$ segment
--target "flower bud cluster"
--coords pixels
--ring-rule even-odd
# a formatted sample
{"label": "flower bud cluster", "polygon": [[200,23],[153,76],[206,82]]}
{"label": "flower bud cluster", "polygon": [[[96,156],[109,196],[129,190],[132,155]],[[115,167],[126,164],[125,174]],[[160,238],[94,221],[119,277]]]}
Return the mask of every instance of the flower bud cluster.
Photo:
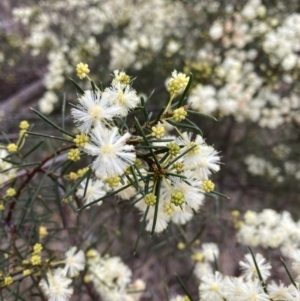
{"label": "flower bud cluster", "polygon": [[299,221],[295,222],[292,217],[290,212],[286,211],[279,213],[271,209],[265,209],[259,213],[249,210],[246,212],[241,220],[240,226],[237,233],[237,240],[242,244],[254,247],[260,246],[264,248],[280,248],[283,255],[290,256],[300,247],[300,238]]}
{"label": "flower bud cluster", "polygon": [[104,300],[119,300],[138,301],[146,287],[145,283],[139,279],[133,282],[132,279],[132,272],[127,265],[123,263],[120,257],[101,256],[96,250],[92,249],[86,253],[88,266],[87,273],[85,277],[85,282],[89,283],[93,283],[95,289]]}

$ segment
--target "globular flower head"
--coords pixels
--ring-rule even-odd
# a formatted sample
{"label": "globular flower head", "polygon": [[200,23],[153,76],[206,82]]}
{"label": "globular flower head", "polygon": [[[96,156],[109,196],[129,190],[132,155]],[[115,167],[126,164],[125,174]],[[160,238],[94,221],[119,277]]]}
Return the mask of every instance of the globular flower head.
{"label": "globular flower head", "polygon": [[105,179],[105,182],[110,186],[108,187],[114,188],[118,187],[120,183],[121,178],[119,176],[115,176],[113,177],[109,177]]}
{"label": "globular flower head", "polygon": [[174,120],[177,122],[179,122],[185,119],[187,114],[186,110],[182,107],[180,108],[179,108],[175,110],[174,109],[173,116]]}
{"label": "globular flower head", "polygon": [[218,246],[214,243],[203,243],[202,246],[202,253],[205,259],[205,261],[212,262],[214,262],[216,258],[217,259],[219,255],[219,251]]}
{"label": "globular flower head", "polygon": [[156,196],[152,193],[150,193],[146,195],[145,194],[144,201],[146,204],[146,205],[150,206],[154,206],[156,203]]}
{"label": "globular flower head", "polygon": [[204,180],[202,183],[202,188],[204,192],[208,193],[214,190],[214,186],[215,186],[213,182],[209,180]]}
{"label": "globular flower head", "polygon": [[177,177],[170,177],[170,185],[163,186],[162,194],[164,199],[169,200],[175,205],[179,206],[185,203],[191,208],[195,210],[199,209],[203,202],[204,196],[201,192],[200,181],[192,177],[191,173],[187,172],[183,175],[187,178],[183,180]]}
{"label": "globular flower head", "polygon": [[79,149],[75,148],[77,149],[73,149],[69,151],[67,156],[69,160],[76,162],[76,161],[80,160],[80,153]]}
{"label": "globular flower head", "polygon": [[128,85],[130,82],[130,76],[128,76],[125,72],[117,70],[114,70],[114,78],[112,83],[114,84],[119,83],[121,83],[123,85]]}
{"label": "globular flower head", "polygon": [[49,271],[46,276],[47,278],[47,282],[46,279],[42,279],[39,284],[39,285],[44,293],[49,299],[49,301],[66,301],[70,300],[70,298],[73,292],[73,288],[69,287],[72,281],[72,280],[64,276],[63,271],[62,269],[58,268],[53,271]]}
{"label": "globular flower head", "polygon": [[16,190],[13,188],[8,188],[5,195],[7,197],[12,197],[16,195]]}
{"label": "globular flower head", "polygon": [[111,130],[107,129],[102,129],[98,127],[92,131],[91,138],[91,143],[87,143],[84,148],[84,149],[89,155],[96,156],[96,159],[93,161],[92,166],[93,170],[95,170],[96,174],[99,178],[104,178],[121,175],[125,172],[126,168],[135,163],[136,155],[133,151],[134,151],[134,146],[126,144],[126,140],[130,138],[130,133],[126,133],[122,136],[120,136],[116,127],[112,128]]}
{"label": "globular flower head", "polygon": [[41,239],[48,235],[48,232],[46,227],[42,226],[40,226],[39,229],[39,235]]}
{"label": "globular flower head", "polygon": [[108,98],[110,102],[111,105],[114,106],[118,107],[121,111],[121,116],[127,116],[128,112],[136,107],[139,102],[139,99],[137,95],[135,90],[133,89],[128,85],[125,86],[119,82],[115,83],[113,83],[111,87],[107,88],[104,93]]}
{"label": "globular flower head", "polygon": [[8,286],[13,283],[13,278],[10,276],[6,276],[4,279],[4,286]]}
{"label": "globular flower head", "polygon": [[201,278],[201,283],[199,287],[199,291],[201,298],[201,300],[207,300],[222,301],[224,300],[223,289],[223,278],[221,274],[215,271],[215,275],[211,274],[205,275]]}
{"label": "globular flower head", "polygon": [[277,284],[273,281],[272,282],[272,283],[268,285],[268,287],[267,288],[270,299],[275,300],[293,300],[293,297],[290,291],[289,287],[285,286],[283,283]]}
{"label": "globular flower head", "polygon": [[89,133],[92,127],[99,126],[105,127],[108,122],[111,122],[113,117],[121,115],[122,111],[120,107],[110,104],[109,99],[106,94],[102,94],[99,92],[95,92],[88,90],[83,95],[78,98],[79,103],[76,108],[71,109],[71,113],[77,126],[79,130],[85,134]]}
{"label": "globular flower head", "polygon": [[160,139],[164,136],[165,132],[165,131],[164,127],[160,126],[154,126],[150,129],[152,129],[152,136],[153,136],[158,139]]}
{"label": "globular flower head", "polygon": [[12,153],[17,152],[18,148],[18,146],[14,143],[9,143],[7,146],[7,148],[8,152]]}
{"label": "globular flower head", "polygon": [[171,156],[175,156],[179,154],[180,152],[180,148],[178,144],[171,142],[167,144],[167,146],[169,149],[169,153]]}
{"label": "globular flower head", "polygon": [[43,248],[42,244],[38,243],[36,243],[33,248],[33,252],[36,254],[42,253],[40,252],[44,249]]}
{"label": "globular flower head", "polygon": [[85,256],[83,251],[81,250],[80,249],[77,253],[77,247],[74,246],[65,253],[65,267],[63,271],[64,275],[67,275],[72,278],[72,277],[77,276],[80,271],[84,270],[85,266]]}
{"label": "globular flower head", "polygon": [[168,90],[170,93],[170,94],[174,96],[183,91],[186,87],[188,83],[189,79],[184,73],[177,73],[177,71],[175,69],[172,73],[172,77],[168,84]]}
{"label": "globular flower head", "polygon": [[[87,179],[84,179],[80,184],[79,188],[76,193],[76,196],[84,199],[84,205],[87,205],[105,196],[106,192],[104,189],[104,185],[102,181],[89,179],[88,184],[87,183]],[[96,204],[100,205],[103,203],[100,201]],[[86,185],[88,185],[87,187],[86,189]]]}
{"label": "globular flower head", "polygon": [[33,266],[40,265],[41,263],[41,256],[36,254],[33,254],[30,260]]}
{"label": "globular flower head", "polygon": [[21,130],[27,130],[29,128],[29,124],[28,121],[24,120],[20,122],[19,126]]}
{"label": "globular flower head", "polygon": [[83,134],[78,134],[73,140],[73,141],[76,145],[78,147],[84,147],[85,144],[89,141],[89,137],[87,135]]}
{"label": "globular flower head", "polygon": [[76,69],[78,77],[81,79],[85,78],[90,72],[90,71],[87,64],[85,64],[81,62],[78,64],[77,65]]}
{"label": "globular flower head", "polygon": [[[250,253],[245,255],[245,261],[240,261],[239,263],[241,268],[243,272],[244,277],[248,280],[254,280],[259,278],[255,263],[253,259],[251,254]],[[255,256],[255,260],[256,262],[261,275],[264,280],[268,278],[270,276],[270,272],[271,266],[261,254],[257,253]]]}

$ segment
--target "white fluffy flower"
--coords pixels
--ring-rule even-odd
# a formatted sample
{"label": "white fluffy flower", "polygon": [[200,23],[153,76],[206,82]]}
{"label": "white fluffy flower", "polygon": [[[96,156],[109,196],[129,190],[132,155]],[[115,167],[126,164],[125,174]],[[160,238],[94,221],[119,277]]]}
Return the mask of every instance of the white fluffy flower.
{"label": "white fluffy flower", "polygon": [[180,205],[182,206],[174,206],[174,212],[171,219],[173,223],[181,225],[183,225],[185,224],[193,218],[193,212],[191,208],[188,205],[184,204]]}
{"label": "white fluffy flower", "polygon": [[119,108],[121,112],[121,116],[126,116],[130,110],[135,108],[139,102],[140,101],[137,95],[135,90],[133,89],[128,85],[125,86],[119,82],[112,84],[112,86],[106,89],[105,90],[104,94],[108,97],[110,104],[114,106]]}
{"label": "white fluffy flower", "polygon": [[163,189],[162,198],[166,200],[171,200],[171,195],[174,191],[179,192],[183,194],[185,203],[191,208],[197,211],[203,203],[204,197],[204,196],[201,190],[201,181],[192,178],[190,174],[186,172],[184,175],[187,177],[184,181],[180,178],[176,177],[170,177],[170,182],[171,186],[166,185],[164,191]]}
{"label": "white fluffy flower", "polygon": [[234,300],[239,301],[270,301],[270,299],[268,295],[264,293],[261,283],[258,281],[252,282],[251,281],[244,283],[244,285],[242,287],[242,292],[241,296],[238,297]]}
{"label": "white fluffy flower", "polygon": [[213,270],[211,264],[210,264],[206,262],[197,262],[195,265],[194,269],[194,273],[197,278],[200,279],[204,276],[209,274],[213,274]]}
{"label": "white fluffy flower", "polygon": [[[90,179],[88,183],[88,188],[87,186],[85,197],[84,194],[86,185],[87,179],[86,179],[81,182],[79,187],[76,193],[76,196],[83,198],[84,195],[84,206],[85,205],[89,204],[96,200],[105,196],[106,192],[104,189],[104,183],[99,180],[94,181]],[[101,205],[102,201],[100,201],[96,204]]]}
{"label": "white fluffy flower", "polygon": [[224,287],[227,289],[224,289],[224,296],[226,299],[227,300],[238,300],[236,299],[243,296],[243,289],[245,286],[246,285],[242,277],[229,277],[227,276],[224,280]]}
{"label": "white fluffy flower", "polygon": [[196,167],[201,160],[202,158],[200,154],[201,147],[202,148],[205,144],[205,143],[203,139],[200,135],[197,135],[195,141],[192,141],[192,133],[190,133],[184,132],[178,140],[178,145],[183,146],[181,149],[181,154],[185,152],[188,152],[184,155],[183,160],[183,162],[186,169],[192,169]]}
{"label": "white fluffy flower", "polygon": [[202,250],[201,252],[204,256],[205,261],[214,262],[216,257],[217,259],[219,255],[219,250],[217,245],[214,243],[203,243],[202,246]]}
{"label": "white fluffy flower", "polygon": [[[154,232],[156,233],[160,233],[166,229],[170,220],[170,216],[168,215],[164,212],[162,202],[160,202],[158,212],[157,214],[155,227]],[[153,206],[151,206],[147,215],[146,222],[147,220],[146,229],[148,232],[152,231],[153,224],[154,220],[155,212],[155,207]]]}
{"label": "white fluffy flower", "polygon": [[[253,261],[252,255],[249,253],[245,255],[245,261],[240,261],[239,264],[243,272],[243,276],[248,280],[251,280],[258,279],[258,275],[254,260]],[[256,262],[261,275],[264,280],[268,278],[270,276],[270,272],[271,266],[261,254],[257,253],[255,256],[255,260]]]}
{"label": "white fluffy flower", "polygon": [[109,99],[105,93],[101,94],[98,92],[94,93],[93,91],[85,91],[85,94],[79,98],[79,103],[77,107],[71,110],[72,115],[77,126],[81,132],[88,133],[93,126],[98,125],[104,125],[106,121],[111,121],[113,117],[121,114],[121,109],[117,106],[111,106],[109,100]]}
{"label": "white fluffy flower", "polygon": [[201,180],[207,180],[212,171],[214,172],[219,171],[220,167],[219,168],[220,158],[217,152],[213,147],[206,145],[203,139],[199,134],[193,142],[191,138],[192,134],[184,132],[180,137],[177,142],[180,146],[184,146],[181,149],[181,154],[187,152],[183,157],[183,161],[185,170],[194,170],[193,173],[195,177]]}
{"label": "white fluffy flower", "polygon": [[283,284],[284,283],[276,284],[273,280],[272,283],[268,285],[268,292],[270,299],[275,300],[293,300],[293,297],[291,293],[290,294],[290,289]]}
{"label": "white fluffy flower", "polygon": [[211,174],[212,172],[216,172],[220,170],[220,165],[219,167],[220,161],[220,156],[219,158],[218,153],[213,147],[206,145],[200,149],[199,161],[195,170],[195,174],[201,179],[203,180],[207,180]]}
{"label": "white fluffy flower", "polygon": [[199,287],[200,299],[200,301],[212,300],[215,301],[223,301],[224,297],[222,292],[223,288],[223,280],[222,276],[219,272],[215,272],[215,274],[210,274],[206,275],[201,278],[201,282],[202,282]]}
{"label": "white fluffy flower", "polygon": [[59,268],[60,269],[56,269],[53,271],[49,271],[46,276],[47,278],[47,282],[46,279],[42,279],[39,284],[42,290],[49,299],[49,301],[66,301],[70,300],[70,298],[73,292],[73,288],[70,288],[69,285],[71,284],[72,280],[68,278],[63,275],[63,270]]}
{"label": "white fluffy flower", "polygon": [[122,136],[120,136],[116,127],[110,130],[106,129],[101,129],[99,126],[93,129],[91,136],[91,143],[87,143],[84,148],[84,149],[88,154],[93,156],[97,156],[93,162],[91,167],[95,170],[97,177],[102,178],[122,175],[125,172],[126,168],[133,164],[136,158],[136,154],[133,152],[134,148],[132,145],[126,145],[126,140],[130,137],[130,133],[126,133]]}
{"label": "white fluffy flower", "polygon": [[72,278],[73,277],[77,276],[80,271],[84,270],[85,264],[85,257],[84,252],[80,249],[76,254],[77,248],[78,247],[74,246],[65,253],[65,262],[64,260],[65,266],[63,271],[65,276],[66,275],[67,275]]}

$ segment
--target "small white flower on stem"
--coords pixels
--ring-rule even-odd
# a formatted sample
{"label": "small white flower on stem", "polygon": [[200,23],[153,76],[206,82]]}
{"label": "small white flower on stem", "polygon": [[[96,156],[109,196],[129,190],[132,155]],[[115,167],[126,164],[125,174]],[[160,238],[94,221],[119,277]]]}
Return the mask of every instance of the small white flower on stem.
{"label": "small white flower on stem", "polygon": [[140,101],[138,96],[137,95],[135,90],[130,87],[132,86],[126,85],[124,86],[123,84],[119,82],[114,82],[111,87],[107,88],[104,93],[108,98],[112,106],[117,107],[121,110],[121,116],[126,116],[130,110],[134,109]]}
{"label": "small white flower on stem", "polygon": [[76,254],[77,248],[78,247],[74,246],[65,253],[66,258],[64,262],[65,262],[65,267],[63,271],[64,275],[67,275],[72,278],[73,277],[77,276],[80,271],[84,270],[85,266],[85,257],[84,252],[80,249]]}
{"label": "small white flower on stem", "polygon": [[136,155],[133,151],[134,151],[134,146],[130,145],[126,145],[126,140],[130,138],[130,134],[126,133],[121,137],[118,132],[118,128],[115,127],[110,130],[97,127],[93,129],[91,136],[91,143],[87,143],[84,148],[84,149],[89,155],[96,156],[96,159],[93,161],[92,166],[93,170],[95,170],[97,177],[102,178],[117,176],[121,175],[125,172],[126,168],[135,163]]}
{"label": "small white flower on stem", "polygon": [[49,299],[47,300],[52,301],[68,301],[73,293],[73,288],[69,287],[72,281],[72,280],[64,276],[63,271],[63,270],[59,268],[52,271],[49,271],[46,276],[47,280],[46,279],[42,279],[39,284],[39,285],[44,293]]}
{"label": "small white flower on stem", "polygon": [[[86,190],[85,189],[87,181],[87,178],[80,183],[80,184],[79,188],[76,193],[77,198],[78,197],[83,198],[84,202],[84,206],[85,205],[89,204],[98,199],[101,198],[106,195],[106,192],[104,188],[104,183],[99,180],[94,181],[90,179],[89,180],[88,185]],[[101,205],[102,201],[100,201],[96,204]],[[86,192],[85,195],[84,197],[84,192]]]}
{"label": "small white flower on stem", "polygon": [[200,301],[209,300],[219,301],[223,301],[224,300],[224,296],[222,292],[223,290],[223,279],[222,275],[218,272],[215,272],[215,274],[210,274],[206,275],[201,278],[201,282],[202,282],[199,287],[200,297]]}
{"label": "small white flower on stem", "polygon": [[[243,272],[243,276],[247,279],[245,280],[250,280],[259,279],[259,278],[255,263],[253,259],[251,254],[250,253],[245,255],[245,261],[240,261],[239,264]],[[261,254],[257,253],[255,256],[255,260],[263,280],[265,280],[270,276],[270,272],[271,266]]]}
{"label": "small white flower on stem", "polygon": [[121,115],[121,109],[117,106],[111,106],[111,105],[107,96],[105,93],[101,94],[98,92],[89,91],[85,91],[85,94],[79,98],[79,103],[76,108],[71,109],[71,113],[78,128],[82,132],[87,134],[91,130],[92,126],[100,125],[105,126],[107,121],[111,121],[113,117]]}

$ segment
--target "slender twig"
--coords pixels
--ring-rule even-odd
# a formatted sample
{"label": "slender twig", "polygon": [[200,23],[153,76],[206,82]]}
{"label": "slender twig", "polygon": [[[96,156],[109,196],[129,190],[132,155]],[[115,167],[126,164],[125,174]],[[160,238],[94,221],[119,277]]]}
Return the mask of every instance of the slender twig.
{"label": "slender twig", "polygon": [[[35,175],[48,161],[52,159],[57,155],[69,149],[74,147],[74,145],[72,144],[70,144],[59,149],[55,152],[44,159],[41,162],[38,166],[34,168],[31,172],[27,174],[27,177],[20,186],[16,192],[15,199],[17,199],[21,192],[24,188],[31,180]],[[10,205],[9,210],[6,218],[5,221],[8,225],[10,222],[12,217],[12,213],[14,208],[16,204],[16,201],[14,201],[10,203]]]}

